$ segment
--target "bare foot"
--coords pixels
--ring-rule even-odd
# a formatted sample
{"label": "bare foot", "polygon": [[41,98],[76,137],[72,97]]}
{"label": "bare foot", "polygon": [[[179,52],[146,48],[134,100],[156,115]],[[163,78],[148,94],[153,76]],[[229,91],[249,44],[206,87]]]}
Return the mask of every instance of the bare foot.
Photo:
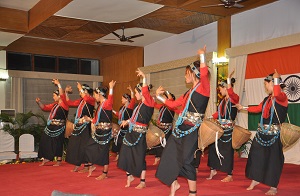
{"label": "bare foot", "polygon": [[96,178],[96,180],[102,180],[106,178],[107,178],[107,174],[103,173],[101,175]]}
{"label": "bare foot", "polygon": [[277,188],[273,187],[271,187],[270,190],[265,193],[265,195],[276,195],[277,193]]}
{"label": "bare foot", "polygon": [[175,196],[175,192],[180,188],[180,184],[176,181],[178,180],[174,181],[171,185],[171,189],[170,194],[169,196]]}
{"label": "bare foot", "polygon": [[61,160],[60,160],[56,162],[53,166],[60,166],[61,164]]}
{"label": "bare foot", "polygon": [[253,190],[255,186],[259,184],[259,182],[252,180],[251,184],[250,185],[246,190]]}
{"label": "bare foot", "polygon": [[89,171],[88,167],[84,167],[83,169],[78,171],[78,173],[87,173]]}
{"label": "bare foot", "polygon": [[134,188],[138,189],[142,189],[146,187],[146,186],[145,182],[140,182],[140,184]]}
{"label": "bare foot", "polygon": [[231,175],[227,175],[227,177],[226,177],[220,181],[224,182],[229,182],[233,181],[233,177]]}
{"label": "bare foot", "polygon": [[39,166],[44,166],[46,163],[51,162],[49,160],[45,159],[43,161]]}
{"label": "bare foot", "polygon": [[160,157],[156,157],[154,162],[153,165],[157,165],[159,163],[160,159]]}
{"label": "bare foot", "polygon": [[74,169],[71,170],[71,172],[78,172],[78,170],[79,166],[75,166]]}
{"label": "bare foot", "polygon": [[207,178],[205,179],[210,180],[217,174],[217,171],[215,170],[211,170],[210,176]]}
{"label": "bare foot", "polygon": [[127,184],[125,185],[126,189],[128,186],[129,188],[131,183],[134,179],[134,177],[132,175],[129,175],[127,178]]}
{"label": "bare foot", "polygon": [[88,174],[87,177],[89,177],[93,174],[92,173],[96,168],[96,167],[92,165],[93,166],[89,166]]}

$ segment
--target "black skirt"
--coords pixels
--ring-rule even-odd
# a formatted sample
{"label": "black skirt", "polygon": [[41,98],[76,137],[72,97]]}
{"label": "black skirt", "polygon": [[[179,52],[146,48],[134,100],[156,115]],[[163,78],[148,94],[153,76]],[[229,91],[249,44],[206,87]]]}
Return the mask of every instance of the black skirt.
{"label": "black skirt", "polygon": [[[232,139],[231,135],[227,136],[222,136],[218,141],[218,147],[220,154],[225,158],[220,158],[222,163],[222,166],[216,152],[215,143],[214,143],[209,146],[208,165],[208,166],[214,169],[224,172],[228,174],[232,174],[233,167],[234,163],[234,150],[232,147]],[[225,132],[225,134],[229,134],[232,133],[232,130],[228,132]],[[227,141],[229,142],[224,142]]]}
{"label": "black skirt", "polygon": [[[253,180],[257,181],[272,187],[277,187],[279,182],[283,167],[284,161],[284,157],[282,149],[282,144],[280,140],[280,135],[275,142],[275,143],[270,146],[263,146],[257,142],[255,138],[254,139],[249,152],[248,159],[246,167],[246,177]],[[274,137],[269,135],[263,135],[258,132],[255,134],[259,134],[262,139],[268,140]]]}
{"label": "black skirt", "polygon": [[143,170],[146,170],[146,159],[145,161],[147,147],[146,142],[146,134],[141,134],[133,131],[130,133],[126,133],[125,138],[127,141],[133,144],[134,143],[140,138],[137,144],[133,146],[129,146],[123,143],[121,147],[117,166],[121,169],[133,175],[133,176],[140,177],[141,174]]}
{"label": "black skirt", "polygon": [[[46,134],[45,131],[42,134],[40,141],[39,149],[38,153],[38,157],[47,159],[51,161],[55,159],[54,158],[55,156],[60,157],[62,157],[63,153],[64,134],[65,131],[63,130],[60,135],[56,136],[57,137],[52,137]],[[62,128],[63,126],[50,125],[46,127],[46,129],[53,130],[58,130]]]}
{"label": "black skirt", "polygon": [[90,124],[87,124],[87,125],[81,128],[82,129],[77,129],[76,126],[75,129],[69,139],[68,148],[67,146],[66,162],[67,162],[74,165],[79,166],[83,163],[86,163],[87,160],[84,160],[85,156],[85,149],[88,142],[89,138],[91,138],[90,131]]}
{"label": "black skirt", "polygon": [[87,143],[85,150],[85,160],[89,163],[96,164],[101,166],[108,165],[109,163],[109,150],[111,134],[111,129],[107,130],[96,129],[96,134],[101,135],[107,135],[103,137],[94,136],[96,137],[92,138],[94,137],[90,137]]}
{"label": "black skirt", "polygon": [[[182,176],[190,180],[195,181],[197,177],[195,168],[193,162],[194,158],[194,154],[198,147],[198,133],[197,129],[189,134],[181,138],[177,138],[171,135],[164,150],[163,151],[158,168],[156,173],[156,177],[164,183],[170,186],[173,182],[178,176]],[[184,124],[178,127],[181,130],[187,130],[192,127]]]}

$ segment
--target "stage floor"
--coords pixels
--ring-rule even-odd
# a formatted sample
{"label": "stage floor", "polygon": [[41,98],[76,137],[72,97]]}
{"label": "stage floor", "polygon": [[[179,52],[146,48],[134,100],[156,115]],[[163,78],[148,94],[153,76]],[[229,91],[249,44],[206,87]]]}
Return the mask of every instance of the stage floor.
{"label": "stage floor", "polygon": [[[116,196],[120,195],[125,196],[141,195],[146,196],[160,196],[169,194],[169,188],[160,182],[155,176],[157,166],[153,166],[154,159],[154,155],[147,155],[147,161],[146,188],[141,190],[135,189],[139,182],[138,177],[133,181],[131,187],[125,189],[126,177],[125,172],[116,167],[116,162],[113,161],[115,157],[111,155],[111,160],[109,168],[108,178],[104,180],[100,181],[94,179],[102,173],[102,167],[98,166],[90,178],[86,173],[79,173],[69,172],[74,167],[64,161],[60,167],[53,167],[51,163],[47,166],[39,166],[40,163],[8,164],[0,166],[0,195],[29,196],[50,196],[54,189],[65,193],[78,194],[88,194],[100,196]],[[234,182],[224,183],[219,180],[224,178],[226,174],[219,172],[212,181],[206,180],[210,172],[207,166],[207,155],[202,158],[199,170],[197,184],[198,195],[214,196],[217,195],[243,196],[254,196],[263,195],[270,188],[261,184],[251,191],[246,190],[251,181],[245,177],[244,171],[247,159],[235,157]],[[285,164],[278,188],[278,195],[287,196],[300,195],[300,165]],[[182,178],[177,178],[182,187],[177,191],[177,196],[188,195],[188,190],[187,181]]]}

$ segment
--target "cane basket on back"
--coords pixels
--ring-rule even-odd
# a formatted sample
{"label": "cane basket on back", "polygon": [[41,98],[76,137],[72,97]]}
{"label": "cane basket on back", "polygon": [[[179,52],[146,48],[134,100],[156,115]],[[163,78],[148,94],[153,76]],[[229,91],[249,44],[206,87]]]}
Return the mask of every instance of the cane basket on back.
{"label": "cane basket on back", "polygon": [[290,123],[282,123],[281,128],[280,138],[283,146],[283,151],[286,151],[293,147],[296,143],[300,137],[300,127],[297,126]]}
{"label": "cane basket on back", "polygon": [[204,119],[198,131],[198,148],[203,151],[209,145],[215,142],[217,136],[218,139],[223,135],[224,131],[219,124],[208,119]]}
{"label": "cane basket on back", "polygon": [[250,139],[251,133],[249,130],[245,129],[244,128],[237,125],[235,125],[233,130],[232,137],[232,148],[234,149],[238,149],[245,143]]}

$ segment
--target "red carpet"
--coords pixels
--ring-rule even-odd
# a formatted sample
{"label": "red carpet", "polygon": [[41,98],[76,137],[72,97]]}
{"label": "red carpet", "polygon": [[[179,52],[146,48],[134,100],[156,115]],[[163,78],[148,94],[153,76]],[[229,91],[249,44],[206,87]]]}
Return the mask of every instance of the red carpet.
{"label": "red carpet", "polygon": [[[13,164],[4,165],[0,166],[0,195],[31,196],[37,195],[40,196],[50,196],[53,190],[61,191],[65,193],[82,194],[90,194],[100,196],[118,196],[116,195],[129,196],[141,195],[144,196],[155,196],[168,195],[170,189],[154,177],[157,166],[152,166],[154,159],[153,154],[146,157],[148,166],[146,177],[146,188],[141,190],[135,189],[139,182],[137,178],[132,182],[132,187],[125,188],[126,178],[125,172],[116,167],[116,162],[111,161],[108,178],[102,181],[95,180],[95,177],[101,174],[102,167],[98,166],[91,177],[87,178],[87,174],[75,173],[70,172],[73,166],[64,162],[60,167],[47,166],[39,167],[39,163]],[[245,191],[246,187],[250,184],[250,180],[245,178],[244,171],[247,159],[235,158],[234,182],[226,183],[219,181],[226,176],[220,172],[214,179],[209,181],[205,179],[209,174],[209,168],[206,166],[207,162],[207,154],[201,161],[199,170],[197,183],[198,195],[221,195],[250,196],[263,195],[270,188],[264,185],[258,185],[253,191]],[[278,195],[287,196],[300,195],[300,166],[288,164],[284,164],[283,173],[278,188]],[[188,195],[188,189],[186,180],[180,177],[178,180],[181,186],[176,195]],[[112,161],[115,158],[111,157]]]}

